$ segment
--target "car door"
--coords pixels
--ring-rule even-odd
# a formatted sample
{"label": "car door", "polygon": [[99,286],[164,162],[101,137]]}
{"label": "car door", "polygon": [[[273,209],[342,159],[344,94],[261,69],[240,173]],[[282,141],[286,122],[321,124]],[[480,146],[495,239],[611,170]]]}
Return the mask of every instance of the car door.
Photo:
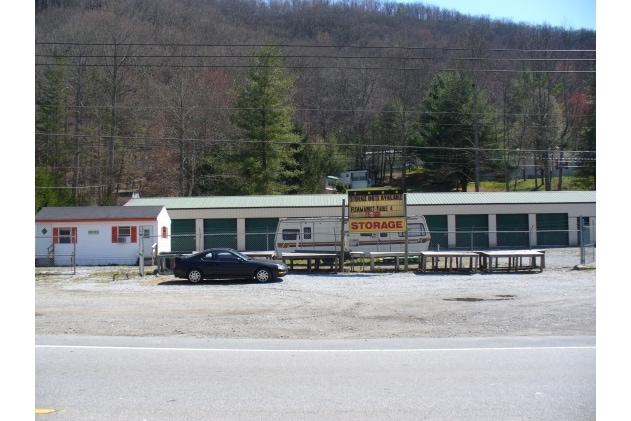
{"label": "car door", "polygon": [[199,266],[203,272],[205,277],[208,278],[217,277],[218,265],[216,253],[212,252],[209,252],[199,258],[198,262],[195,263],[194,266]]}
{"label": "car door", "polygon": [[248,276],[247,269],[247,265],[236,255],[227,250],[223,250],[215,253],[217,258],[217,276],[229,278],[240,278]]}

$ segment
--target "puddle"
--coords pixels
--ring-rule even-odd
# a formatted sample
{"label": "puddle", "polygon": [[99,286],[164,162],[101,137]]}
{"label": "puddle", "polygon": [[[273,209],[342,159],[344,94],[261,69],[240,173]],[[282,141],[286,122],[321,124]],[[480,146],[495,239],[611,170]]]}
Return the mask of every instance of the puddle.
{"label": "puddle", "polygon": [[448,298],[443,300],[448,301],[461,301],[468,302],[489,301],[512,300],[513,300],[515,296],[513,295],[496,295],[495,298],[476,298],[470,297]]}

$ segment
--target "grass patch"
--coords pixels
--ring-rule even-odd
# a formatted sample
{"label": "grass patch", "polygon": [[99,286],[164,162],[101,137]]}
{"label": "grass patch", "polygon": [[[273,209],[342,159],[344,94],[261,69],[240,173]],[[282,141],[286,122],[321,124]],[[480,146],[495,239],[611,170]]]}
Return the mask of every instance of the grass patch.
{"label": "grass patch", "polygon": [[[410,193],[433,192],[449,192],[456,191],[456,187],[455,183],[439,183],[429,178],[425,169],[421,167],[410,169],[406,174],[406,191]],[[580,190],[595,190],[595,186],[593,180],[575,176],[563,176],[561,190],[565,191]],[[508,184],[509,191],[545,191],[541,179],[519,179],[515,180],[510,180]],[[493,181],[480,181],[480,191],[485,192],[502,192],[506,191],[506,184],[504,180],[497,180]],[[551,184],[553,191],[558,191],[558,177],[552,177]],[[400,179],[401,173],[394,175],[392,185],[400,184]],[[467,191],[471,192],[475,191],[475,182],[470,182],[467,186]]]}

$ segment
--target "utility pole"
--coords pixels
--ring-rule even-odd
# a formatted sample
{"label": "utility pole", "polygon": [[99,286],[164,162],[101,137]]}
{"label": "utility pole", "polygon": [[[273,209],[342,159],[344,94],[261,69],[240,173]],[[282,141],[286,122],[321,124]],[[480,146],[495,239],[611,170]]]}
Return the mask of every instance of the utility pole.
{"label": "utility pole", "polygon": [[474,171],[475,183],[475,191],[478,192],[480,191],[479,166],[479,155],[478,132],[478,124],[477,101],[477,93],[476,84],[474,83],[472,84],[473,90],[473,121],[474,137],[475,159],[475,167]]}
{"label": "utility pole", "polygon": [[407,191],[406,190],[407,166],[407,154],[406,141],[405,110],[402,104],[401,113],[401,140],[402,148],[401,157],[402,155],[401,186],[403,192]]}

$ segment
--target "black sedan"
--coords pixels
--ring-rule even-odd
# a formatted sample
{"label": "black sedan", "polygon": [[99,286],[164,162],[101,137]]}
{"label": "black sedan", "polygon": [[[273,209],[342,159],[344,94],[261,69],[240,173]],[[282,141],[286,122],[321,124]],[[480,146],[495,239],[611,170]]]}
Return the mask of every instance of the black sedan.
{"label": "black sedan", "polygon": [[260,282],[267,282],[285,276],[288,271],[287,265],[277,261],[252,258],[233,249],[227,248],[214,248],[188,255],[176,256],[173,274],[178,278],[187,279],[191,282],[196,283],[206,279],[254,279]]}

